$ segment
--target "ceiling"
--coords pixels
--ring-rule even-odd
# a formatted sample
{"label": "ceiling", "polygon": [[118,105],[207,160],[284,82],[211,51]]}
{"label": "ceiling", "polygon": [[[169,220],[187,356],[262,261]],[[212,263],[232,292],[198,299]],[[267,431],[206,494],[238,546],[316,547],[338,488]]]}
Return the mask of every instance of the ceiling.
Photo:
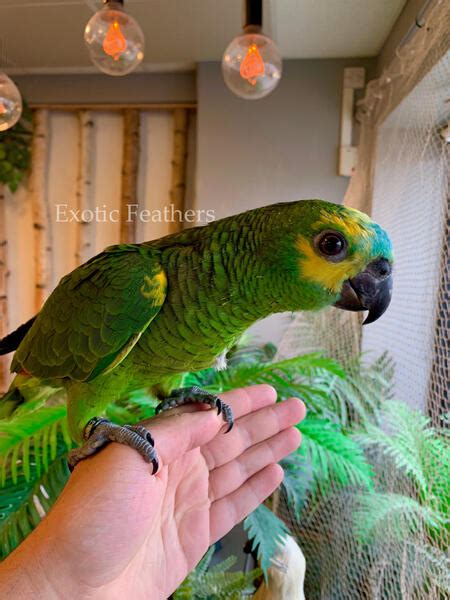
{"label": "ceiling", "polygon": [[[277,42],[284,58],[313,58],[368,57],[377,55],[404,5],[406,0],[267,0],[265,4],[265,19],[264,28]],[[89,61],[83,40],[84,25],[101,3],[93,0],[0,0],[0,68],[17,73],[63,73],[96,71]],[[219,60],[226,45],[241,30],[242,0],[126,0],[125,5],[128,12],[138,19],[144,31],[146,42],[145,59],[141,70],[152,71],[188,70],[200,61]]]}

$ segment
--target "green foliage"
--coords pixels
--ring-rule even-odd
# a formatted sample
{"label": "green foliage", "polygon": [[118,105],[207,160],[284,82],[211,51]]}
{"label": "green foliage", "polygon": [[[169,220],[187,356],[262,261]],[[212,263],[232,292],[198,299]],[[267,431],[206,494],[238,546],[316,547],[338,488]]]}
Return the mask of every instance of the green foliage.
{"label": "green foliage", "polygon": [[393,364],[392,359],[385,353],[371,363],[367,363],[362,357],[348,361],[345,367],[346,374],[345,378],[335,379],[331,387],[327,412],[324,411],[324,416],[346,428],[352,427],[357,423],[377,422],[378,416],[382,403],[390,399],[392,394]]}
{"label": "green foliage", "polygon": [[[297,533],[310,568],[307,575],[308,595],[315,598],[325,588],[329,596],[341,597],[345,589],[362,590],[375,585],[374,597],[404,598],[433,597],[439,598],[450,591],[448,557],[446,553],[449,545],[448,512],[450,476],[448,433],[431,426],[428,418],[418,411],[410,409],[403,403],[381,398],[378,407],[352,437],[360,452],[365,452],[375,474],[374,489],[369,491],[354,486],[350,480],[348,487],[342,487],[331,478],[329,490],[321,484],[321,493],[310,497],[302,512]],[[323,540],[317,538],[317,527],[330,528],[333,536],[324,535]],[[329,557],[344,552],[342,560],[335,564]],[[335,518],[336,506],[339,511],[339,521]],[[311,526],[301,526],[311,521]]]}
{"label": "green foliage", "polygon": [[253,581],[260,577],[261,573],[261,569],[256,569],[246,573],[239,571],[229,573],[229,569],[236,563],[236,557],[231,556],[210,568],[210,564],[214,551],[213,545],[205,555],[194,571],[192,571],[173,595],[174,600],[240,600],[243,593],[252,593],[254,589]]}
{"label": "green foliage", "polygon": [[253,548],[257,550],[257,555],[266,578],[267,576],[267,570],[271,564],[272,557],[285,537],[290,533],[285,524],[271,511],[264,505],[260,505],[257,509],[250,514],[244,521],[244,529],[247,531],[249,539],[252,540]]}
{"label": "green foliage", "polygon": [[375,450],[391,461],[396,469],[404,476],[410,479],[416,489],[419,501],[448,516],[450,497],[450,449],[449,438],[444,430],[437,430],[430,425],[429,419],[419,412],[412,410],[402,403],[393,401],[389,401],[384,404],[381,415],[382,427],[368,423],[363,431],[355,435],[355,440],[365,448]]}
{"label": "green foliage", "polygon": [[373,485],[373,472],[362,450],[355,441],[345,434],[339,425],[322,420],[307,417],[298,427],[302,433],[303,442],[299,452],[305,457],[311,468],[317,488],[322,494],[327,491],[331,482],[336,486],[359,486],[370,490]]}
{"label": "green foliage", "polygon": [[60,435],[58,437],[55,456],[48,463],[45,472],[37,468],[35,462],[31,463],[27,479],[22,472],[15,481],[10,477],[5,481],[0,498],[0,559],[4,558],[37,526],[41,519],[48,511],[61,492],[69,476],[66,453],[67,449],[66,443]]}
{"label": "green foliage", "polygon": [[66,451],[71,448],[72,444],[67,428],[66,409],[64,405],[42,407],[38,410],[19,411],[9,420],[0,420],[0,439],[1,483],[3,487],[9,477],[14,484],[18,482],[19,476],[23,476],[26,481],[30,481],[32,469],[36,471],[37,476],[48,470],[49,464],[57,457],[57,444],[59,434],[65,445]]}
{"label": "green foliage", "polygon": [[355,533],[364,544],[376,540],[376,536],[385,536],[388,530],[390,535],[399,540],[404,539],[408,536],[424,532],[425,527],[438,530],[446,523],[443,515],[427,506],[422,505],[416,500],[403,494],[374,492],[369,494],[362,494],[358,496],[358,507],[354,514],[355,526]]}
{"label": "green foliage", "polygon": [[0,183],[6,184],[12,192],[15,192],[24,176],[30,167],[31,161],[31,153],[32,121],[30,109],[24,104],[21,118],[17,124],[4,132],[0,132]]}
{"label": "green foliage", "polygon": [[[273,347],[258,349],[237,346],[228,358],[228,368],[224,371],[209,369],[189,375],[186,385],[198,385],[215,393],[259,383],[271,384],[277,391],[280,401],[292,396],[301,397],[307,405],[308,417],[299,426],[303,439],[301,449],[282,464],[285,469],[284,491],[295,512],[299,515],[305,500],[329,489],[331,482],[342,487],[353,485],[367,491],[372,488],[373,472],[361,448],[341,424],[342,413],[346,415],[345,424],[349,426],[351,415],[367,415],[379,408],[373,398],[383,385],[387,385],[375,370],[355,363],[351,380],[347,382],[347,375],[338,363],[317,353],[303,355],[285,360],[272,362]],[[263,527],[258,529],[258,520],[269,512],[266,507],[261,507],[245,521],[260,532],[259,555],[262,569],[266,573],[277,544],[271,541],[272,534],[267,533],[267,526],[263,521]],[[373,396],[359,391],[366,381],[372,386]],[[279,523],[275,516],[273,523]]]}
{"label": "green foliage", "polygon": [[[307,404],[308,416],[299,427],[303,437],[302,448],[283,461],[285,472],[284,495],[301,522],[313,511],[321,511],[325,499],[341,493],[352,499],[351,505],[355,506],[354,535],[361,547],[381,548],[379,539],[387,525],[397,532],[396,543],[409,544],[406,556],[421,556],[425,582],[435,573],[435,580],[443,581],[442,548],[433,541],[441,535],[448,481],[438,475],[448,473],[448,462],[444,462],[446,440],[430,428],[426,417],[390,402],[392,365],[385,355],[370,366],[360,361],[348,366],[347,373],[334,361],[317,354],[309,354],[282,361],[274,361],[274,346],[268,345],[261,348],[253,346],[238,346],[230,352],[227,371],[206,370],[188,375],[184,385],[198,385],[216,393],[250,384],[265,383],[275,386],[280,400],[299,395]],[[0,541],[6,554],[39,520],[33,500],[42,483],[48,495],[46,507],[51,504],[64,484],[67,473],[58,470],[70,445],[65,418],[65,407],[53,403],[40,408],[37,401],[36,406],[26,405],[10,421],[0,421],[0,452],[4,485],[4,506],[12,506],[0,520]],[[231,560],[216,568],[208,569],[210,557],[206,557],[176,592],[175,598],[238,598],[243,589],[249,587],[256,574],[227,573]],[[287,527],[265,506],[261,506],[245,520],[245,527],[257,550],[262,569],[266,573],[278,544],[288,532]],[[133,423],[153,416],[156,403],[143,389],[110,406],[106,415],[117,423]],[[401,491],[384,488],[379,463],[372,459],[380,455],[414,483],[419,492],[409,498]],[[414,536],[418,530],[425,531],[425,536],[419,544]],[[301,546],[308,548],[308,538],[300,539]],[[374,490],[374,471],[377,476]]]}
{"label": "green foliage", "polygon": [[298,396],[314,407],[320,406],[329,392],[331,383],[335,377],[346,377],[340,365],[334,361],[323,357],[319,353],[308,354],[277,362],[236,362],[232,355],[229,368],[222,371],[210,369],[189,375],[185,385],[198,385],[213,392],[218,393],[241,387],[262,383],[271,385],[276,388],[280,399],[285,399],[291,396]]}
{"label": "green foliage", "polygon": [[297,452],[290,455],[281,461],[281,465],[284,471],[284,476],[282,488],[289,505],[294,511],[295,515],[299,518],[302,509],[311,492],[315,480],[312,465],[301,453]]}
{"label": "green foliage", "polygon": [[399,402],[388,401],[383,406],[380,416],[381,425],[368,424],[364,431],[358,433],[354,438],[373,455],[374,464],[388,465],[389,474],[384,476],[382,466],[377,490],[370,494],[361,495],[358,499],[358,507],[354,514],[355,534],[372,549],[386,549],[387,545],[403,555],[408,567],[414,570],[420,583],[414,584],[414,589],[421,585],[428,589],[436,588],[449,592],[450,586],[448,575],[450,563],[444,553],[448,550],[450,538],[449,523],[450,479],[450,452],[448,432],[432,427],[428,418],[418,411],[414,410]]}
{"label": "green foliage", "polygon": [[153,417],[155,413],[155,409],[159,402],[157,399],[151,397],[146,390],[137,390],[126,397],[108,406],[106,413],[107,417],[114,422],[121,425],[128,424],[133,424]]}

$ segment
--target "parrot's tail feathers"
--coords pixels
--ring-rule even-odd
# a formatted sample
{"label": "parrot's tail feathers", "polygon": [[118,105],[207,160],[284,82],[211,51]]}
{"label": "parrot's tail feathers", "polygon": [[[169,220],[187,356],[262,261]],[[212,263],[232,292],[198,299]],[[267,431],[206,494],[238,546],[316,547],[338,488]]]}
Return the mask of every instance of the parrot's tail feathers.
{"label": "parrot's tail feathers", "polygon": [[17,329],[0,340],[0,355],[6,354],[16,350],[36,319],[36,316],[35,316],[29,320],[25,323],[19,326]]}
{"label": "parrot's tail feathers", "polygon": [[13,388],[6,392],[0,399],[0,419],[9,418],[15,411],[19,406],[25,402],[25,399],[18,388]]}

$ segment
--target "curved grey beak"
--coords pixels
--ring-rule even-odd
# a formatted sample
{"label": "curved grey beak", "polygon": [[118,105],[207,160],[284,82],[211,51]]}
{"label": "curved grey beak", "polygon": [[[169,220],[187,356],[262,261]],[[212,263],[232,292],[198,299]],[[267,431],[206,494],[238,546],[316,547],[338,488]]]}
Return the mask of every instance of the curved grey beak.
{"label": "curved grey beak", "polygon": [[368,324],[374,322],[385,312],[389,305],[391,300],[393,283],[392,278],[392,267],[388,260],[381,258],[374,261],[367,266],[365,270],[353,278],[345,281],[342,289],[341,296],[335,304],[336,307],[351,311],[361,311],[368,310],[369,312],[363,324]]}

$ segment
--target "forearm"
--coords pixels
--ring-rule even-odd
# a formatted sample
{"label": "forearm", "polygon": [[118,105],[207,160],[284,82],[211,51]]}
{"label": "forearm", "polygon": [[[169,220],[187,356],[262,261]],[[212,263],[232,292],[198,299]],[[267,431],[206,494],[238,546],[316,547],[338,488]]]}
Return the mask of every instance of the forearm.
{"label": "forearm", "polygon": [[0,565],[0,598],[7,600],[42,600],[72,600],[76,598],[87,600],[95,597],[91,590],[83,589],[75,579],[71,577],[67,562],[61,556],[58,550],[55,536],[57,525],[54,520],[51,512],[40,524]]}
{"label": "forearm", "polygon": [[55,589],[54,584],[48,578],[48,574],[54,570],[51,566],[46,564],[40,544],[36,545],[30,537],[24,542],[8,557],[0,564],[0,598],[19,600],[38,599],[52,600],[62,598]]}

